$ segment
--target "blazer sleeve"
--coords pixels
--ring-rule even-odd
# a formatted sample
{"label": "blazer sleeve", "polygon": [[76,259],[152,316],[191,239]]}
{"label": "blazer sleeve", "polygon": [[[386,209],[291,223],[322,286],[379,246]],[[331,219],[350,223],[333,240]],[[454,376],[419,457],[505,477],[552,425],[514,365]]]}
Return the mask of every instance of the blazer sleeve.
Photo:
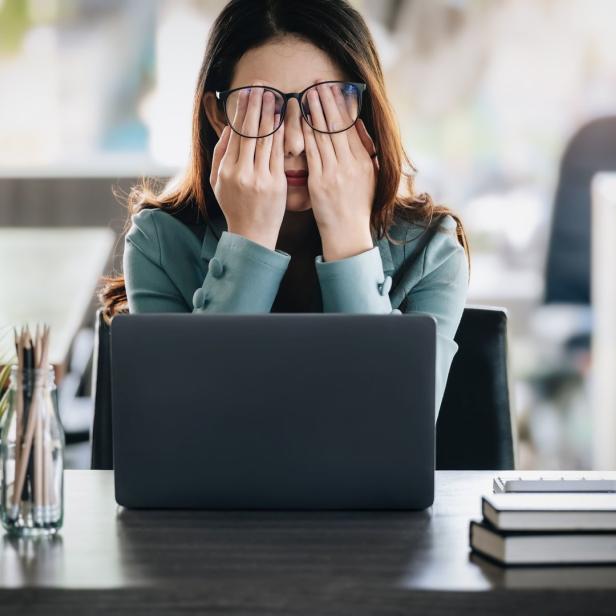
{"label": "blazer sleeve", "polygon": [[436,371],[436,383],[435,398],[436,408],[435,419],[437,418],[444,393],[452,360],[458,350],[458,346],[454,339],[462,316],[467,297],[469,272],[466,254],[455,234],[455,222],[451,217],[447,217],[424,251],[423,256],[423,272],[419,281],[408,291],[406,305],[403,309],[405,313],[417,311],[432,314],[437,322]]}
{"label": "blazer sleeve", "polygon": [[209,263],[208,271],[202,283],[193,293],[191,306],[187,305],[181,291],[167,273],[162,263],[159,233],[153,210],[143,210],[132,217],[132,224],[125,238],[123,264],[129,312],[171,312],[254,313],[269,312],[291,257],[285,251],[271,250],[242,236],[224,231],[218,243],[216,251]]}
{"label": "blazer sleeve", "polygon": [[324,312],[367,313],[392,313],[392,307],[389,295],[392,280],[390,276],[384,277],[383,265],[378,246],[356,255],[347,258],[324,262],[321,254],[315,258],[315,265],[320,285]]}

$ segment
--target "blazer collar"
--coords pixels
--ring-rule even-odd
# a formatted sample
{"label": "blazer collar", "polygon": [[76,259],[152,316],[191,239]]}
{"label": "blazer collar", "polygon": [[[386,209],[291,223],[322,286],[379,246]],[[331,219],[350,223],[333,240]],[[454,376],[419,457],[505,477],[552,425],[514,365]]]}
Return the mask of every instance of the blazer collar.
{"label": "blazer collar", "polygon": [[[215,216],[209,217],[202,245],[201,254],[202,259],[208,261],[214,256],[222,232],[228,230],[226,220],[223,214],[218,214]],[[374,240],[379,249],[383,265],[383,270],[385,275],[391,275],[395,269],[393,263],[390,244],[385,236],[378,240]]]}
{"label": "blazer collar", "polygon": [[218,215],[208,217],[206,228],[202,245],[201,254],[201,259],[208,261],[214,256],[222,232],[228,229],[225,217],[222,213],[216,214]]}
{"label": "blazer collar", "polygon": [[380,252],[383,267],[383,271],[385,275],[392,275],[395,269],[394,266],[391,252],[391,248],[388,240],[384,235],[380,240],[375,240],[373,235],[373,239],[378,247]]}

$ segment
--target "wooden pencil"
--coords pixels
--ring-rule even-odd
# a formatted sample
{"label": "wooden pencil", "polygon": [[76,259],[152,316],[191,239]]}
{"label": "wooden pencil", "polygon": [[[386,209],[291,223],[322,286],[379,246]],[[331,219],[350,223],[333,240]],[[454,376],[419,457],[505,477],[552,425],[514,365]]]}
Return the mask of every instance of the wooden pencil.
{"label": "wooden pencil", "polygon": [[[33,397],[35,386],[34,370],[36,365],[34,361],[34,346],[29,326],[27,324],[24,328],[25,332],[24,371],[25,380],[24,395],[24,431],[26,425],[29,420],[29,414],[32,409]],[[23,500],[30,501],[32,497],[31,491],[32,461],[29,456],[26,458],[27,464],[25,471],[25,479],[22,490],[21,496]]]}
{"label": "wooden pencil", "polygon": [[27,461],[24,457],[23,444],[24,435],[26,430],[25,423],[27,419],[28,407],[28,403],[26,399],[26,380],[28,375],[27,370],[27,349],[28,351],[26,328],[22,326],[21,332],[22,352],[22,369],[23,381],[21,390],[22,394],[22,413],[20,425],[17,426],[18,436],[16,446],[16,451],[15,478],[13,489],[11,508],[9,512],[9,517],[16,518],[18,514],[23,487],[23,480],[19,481],[19,478],[22,473],[25,475],[25,469],[27,465]]}
{"label": "wooden pencil", "polygon": [[[14,329],[15,335],[16,357],[17,361],[16,406],[16,435],[15,458],[15,479],[17,475],[17,471],[19,467],[20,460],[21,438],[21,426],[23,402],[23,390],[21,381],[21,377],[23,366],[23,326],[19,333]],[[11,496],[11,503],[15,502],[15,480],[13,483],[13,493]],[[11,510],[7,512],[11,518]]]}
{"label": "wooden pencil", "polygon": [[35,331],[34,344],[34,363],[35,367],[39,367],[41,356],[41,344],[42,342],[39,331],[39,324],[37,323]]}
{"label": "wooden pencil", "polygon": [[15,338],[17,366],[16,377],[16,435],[15,462],[16,468],[19,464],[19,460],[23,430],[22,424],[23,420],[23,331],[18,334],[14,329]]}

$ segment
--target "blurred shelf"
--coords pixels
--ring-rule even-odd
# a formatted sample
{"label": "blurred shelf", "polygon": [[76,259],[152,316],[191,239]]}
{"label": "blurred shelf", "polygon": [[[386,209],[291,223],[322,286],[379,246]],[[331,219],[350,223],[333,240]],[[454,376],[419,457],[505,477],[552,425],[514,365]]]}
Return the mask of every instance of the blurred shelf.
{"label": "blurred shelf", "polygon": [[5,334],[0,340],[0,357],[10,357],[14,355],[14,340],[11,328],[28,323],[33,331],[37,323],[47,323],[50,327],[50,363],[55,366],[57,379],[63,374],[73,340],[81,326],[114,243],[115,234],[111,229],[102,227],[78,228],[25,228],[3,227],[0,231],[0,262],[5,265],[0,271],[0,327]]}
{"label": "blurred shelf", "polygon": [[131,178],[143,176],[162,177],[173,177],[180,169],[162,164],[143,154],[101,154],[80,159],[75,158],[65,162],[56,162],[48,164],[9,166],[0,166],[0,179],[7,178],[95,178],[102,177]]}

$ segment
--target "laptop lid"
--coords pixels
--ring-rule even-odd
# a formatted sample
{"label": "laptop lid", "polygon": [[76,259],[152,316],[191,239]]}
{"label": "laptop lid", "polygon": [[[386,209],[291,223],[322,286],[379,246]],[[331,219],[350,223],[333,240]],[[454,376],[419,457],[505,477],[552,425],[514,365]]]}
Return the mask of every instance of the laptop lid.
{"label": "laptop lid", "polygon": [[431,315],[314,313],[218,314],[151,313],[114,316],[111,327],[113,439],[116,500],[122,506],[140,508],[276,509],[422,509],[431,505],[434,497],[436,320]]}

